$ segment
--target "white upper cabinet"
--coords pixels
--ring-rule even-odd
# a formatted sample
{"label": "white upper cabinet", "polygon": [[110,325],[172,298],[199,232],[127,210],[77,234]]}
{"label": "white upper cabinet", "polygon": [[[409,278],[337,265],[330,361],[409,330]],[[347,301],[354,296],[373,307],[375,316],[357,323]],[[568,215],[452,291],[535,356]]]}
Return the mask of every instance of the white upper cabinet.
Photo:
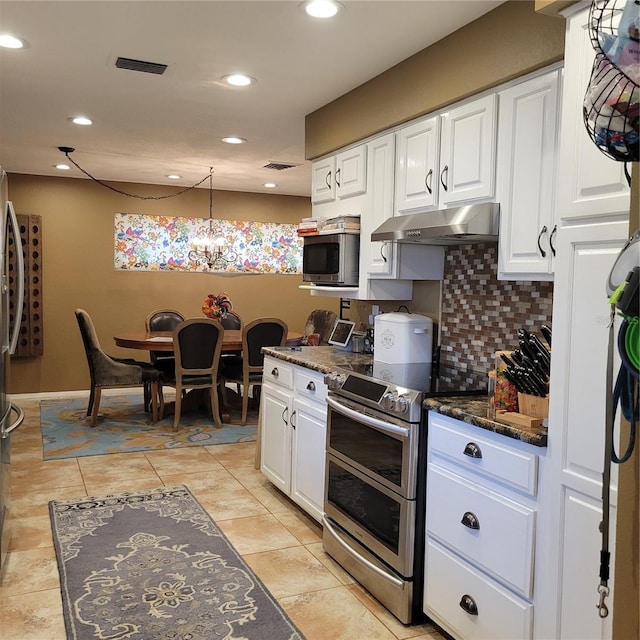
{"label": "white upper cabinet", "polygon": [[629,213],[629,187],[624,175],[624,163],[612,160],[601,152],[592,141],[583,122],[583,101],[589,83],[595,52],[590,41],[588,27],[589,3],[584,3],[583,7],[568,18],[565,45],[565,74],[563,90],[556,206],[556,219],[561,220],[597,216],[609,217],[613,214]]}
{"label": "white upper cabinet", "polygon": [[397,135],[397,151],[395,197],[395,214],[402,214],[420,212],[473,200],[492,199],[494,195],[495,181],[496,95],[492,94],[455,107],[444,113],[426,118],[401,129]]}
{"label": "white upper cabinet", "polygon": [[439,147],[440,129],[440,116],[435,116],[418,122],[400,130],[397,135],[397,150],[395,200],[395,211],[400,214],[409,213],[434,207],[437,202],[438,186]]}
{"label": "white upper cabinet", "polygon": [[556,70],[508,88],[499,93],[498,156],[496,197],[500,208],[499,278],[506,279],[551,280],[553,272],[553,260],[556,252],[557,230],[553,215],[560,81],[560,71]]}
{"label": "white upper cabinet", "polygon": [[439,204],[444,205],[494,197],[495,183],[496,95],[492,94],[453,109],[442,115],[442,130],[440,160],[440,181]]}
{"label": "white upper cabinet", "polygon": [[367,173],[366,169],[367,155],[367,145],[360,145],[334,155],[312,163],[312,204],[321,204],[356,196],[366,192],[366,185]]}

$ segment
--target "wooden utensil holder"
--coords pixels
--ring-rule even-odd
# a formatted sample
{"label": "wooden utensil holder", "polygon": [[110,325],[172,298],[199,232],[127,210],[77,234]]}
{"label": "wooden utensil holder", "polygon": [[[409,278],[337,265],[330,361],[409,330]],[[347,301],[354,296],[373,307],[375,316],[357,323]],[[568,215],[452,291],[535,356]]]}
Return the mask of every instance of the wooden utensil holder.
{"label": "wooden utensil holder", "polygon": [[549,411],[549,400],[548,396],[544,397],[540,397],[528,394],[518,393],[518,399],[519,413],[529,416],[542,419],[542,420],[548,417]]}

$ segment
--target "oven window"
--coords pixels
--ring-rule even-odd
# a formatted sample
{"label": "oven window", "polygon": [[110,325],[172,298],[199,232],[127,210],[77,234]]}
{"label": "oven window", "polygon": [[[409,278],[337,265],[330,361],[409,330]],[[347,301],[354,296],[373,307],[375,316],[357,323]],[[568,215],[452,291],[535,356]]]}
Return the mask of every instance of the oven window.
{"label": "oven window", "polygon": [[401,506],[397,499],[393,499],[377,489],[371,484],[362,480],[345,469],[329,460],[328,465],[328,502],[353,520],[393,552],[397,555],[399,548],[399,536],[400,510]]}
{"label": "oven window", "polygon": [[329,446],[333,450],[352,460],[371,472],[382,477],[401,489],[402,471],[403,441],[380,432],[348,417],[334,410],[330,410],[330,435]]}

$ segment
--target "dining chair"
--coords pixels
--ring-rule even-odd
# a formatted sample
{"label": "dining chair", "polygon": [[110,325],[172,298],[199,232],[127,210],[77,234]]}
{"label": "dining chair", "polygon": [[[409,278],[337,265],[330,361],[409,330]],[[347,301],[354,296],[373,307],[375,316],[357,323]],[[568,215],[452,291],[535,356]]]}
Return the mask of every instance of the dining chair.
{"label": "dining chair", "polygon": [[[171,309],[161,309],[152,312],[146,317],[145,326],[147,332],[158,331],[173,331],[177,325],[186,319],[184,315],[178,311]],[[158,369],[171,371],[175,369],[175,354],[171,351],[150,351],[150,361]],[[150,390],[147,384],[144,390],[144,395],[145,409],[148,410],[150,401]]]}
{"label": "dining chair", "polygon": [[219,383],[218,373],[224,330],[219,321],[207,318],[192,318],[182,322],[172,331],[175,350],[175,371],[162,371],[160,388],[161,414],[164,409],[163,385],[173,386],[176,390],[174,421],[174,431],[177,431],[180,419],[183,395],[187,390],[202,389],[210,389],[210,403],[213,421],[217,426],[222,427],[217,387]]}
{"label": "dining chair", "polygon": [[264,354],[262,352],[262,347],[275,346],[284,346],[287,339],[288,327],[285,322],[277,318],[259,318],[244,326],[242,334],[242,357],[225,359],[221,377],[223,383],[222,390],[224,395],[226,382],[242,385],[242,410],[241,425],[246,424],[248,409],[249,390],[251,386],[259,387],[262,383]]}
{"label": "dining chair", "polygon": [[243,327],[243,323],[242,319],[240,315],[233,311],[229,311],[221,318],[220,322],[225,329],[241,330]]}
{"label": "dining chair", "polygon": [[334,311],[322,309],[316,309],[311,311],[306,321],[302,336],[300,340],[300,344],[306,345],[310,334],[319,334],[319,345],[326,344],[334,326],[337,315]]}
{"label": "dining chair", "polygon": [[76,309],[75,313],[85,349],[91,380],[91,388],[87,412],[87,416],[91,416],[91,428],[96,426],[102,388],[141,386],[149,385],[151,396],[152,422],[156,423],[158,419],[158,402],[160,371],[150,364],[130,359],[116,358],[107,354],[102,350],[92,321],[88,313],[82,309]]}

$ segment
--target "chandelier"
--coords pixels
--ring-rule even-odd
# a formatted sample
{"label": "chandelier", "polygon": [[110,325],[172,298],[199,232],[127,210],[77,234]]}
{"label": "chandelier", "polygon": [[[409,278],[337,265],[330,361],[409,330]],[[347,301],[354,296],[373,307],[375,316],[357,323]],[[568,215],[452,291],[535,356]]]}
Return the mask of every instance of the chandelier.
{"label": "chandelier", "polygon": [[237,260],[237,255],[226,243],[225,239],[222,235],[214,233],[213,224],[213,168],[210,166],[209,181],[209,229],[193,239],[188,256],[190,260],[199,266],[205,266],[212,271],[218,271],[225,270],[227,266]]}

